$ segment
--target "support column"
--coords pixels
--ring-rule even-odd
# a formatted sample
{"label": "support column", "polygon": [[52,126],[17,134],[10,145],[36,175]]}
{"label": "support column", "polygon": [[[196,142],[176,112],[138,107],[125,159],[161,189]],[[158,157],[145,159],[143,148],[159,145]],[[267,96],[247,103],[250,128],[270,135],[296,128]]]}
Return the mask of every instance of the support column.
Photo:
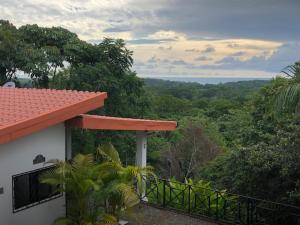
{"label": "support column", "polygon": [[143,167],[145,167],[147,163],[147,133],[145,132],[137,132],[136,138],[137,136],[136,143],[136,166]]}
{"label": "support column", "polygon": [[[145,132],[137,132],[136,139],[136,166],[143,167],[145,167],[147,164],[147,133]],[[138,188],[138,190],[137,190],[143,201],[147,201],[148,200],[146,194],[145,196],[146,190],[146,182],[144,181],[142,181],[142,187]]]}
{"label": "support column", "polygon": [[72,142],[71,129],[70,127],[66,127],[65,132],[65,138],[66,136],[65,145],[66,145],[65,148],[65,160],[68,161],[66,160],[71,160],[72,158]]}

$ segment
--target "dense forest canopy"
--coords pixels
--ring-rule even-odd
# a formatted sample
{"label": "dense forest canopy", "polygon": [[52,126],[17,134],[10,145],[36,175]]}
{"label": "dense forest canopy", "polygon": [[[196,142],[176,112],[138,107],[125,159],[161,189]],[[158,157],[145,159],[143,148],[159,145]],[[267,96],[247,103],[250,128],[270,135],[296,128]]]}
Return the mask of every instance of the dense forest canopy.
{"label": "dense forest canopy", "polygon": [[[159,175],[167,178],[172,177],[182,181],[187,178],[208,180],[217,188],[256,197],[300,205],[300,128],[299,124],[300,92],[300,62],[288,67],[284,71],[284,76],[275,78],[271,81],[248,81],[214,85],[203,85],[195,83],[186,83],[147,79],[141,80],[132,69],[132,52],[127,49],[124,41],[106,38],[98,44],[91,44],[79,39],[76,34],[59,27],[46,28],[35,25],[26,25],[18,28],[7,21],[0,21],[0,85],[8,81],[15,81],[18,86],[32,86],[38,88],[70,89],[108,92],[109,98],[104,108],[93,113],[115,116],[127,116],[139,118],[155,118],[175,119],[180,124],[176,132],[149,133],[149,164],[154,165]],[[92,153],[100,143],[111,142],[119,149],[122,160],[127,164],[133,162],[135,151],[135,134],[131,132],[112,132],[75,130],[73,134],[74,140],[73,147],[77,152]],[[18,76],[29,75],[30,83]]]}

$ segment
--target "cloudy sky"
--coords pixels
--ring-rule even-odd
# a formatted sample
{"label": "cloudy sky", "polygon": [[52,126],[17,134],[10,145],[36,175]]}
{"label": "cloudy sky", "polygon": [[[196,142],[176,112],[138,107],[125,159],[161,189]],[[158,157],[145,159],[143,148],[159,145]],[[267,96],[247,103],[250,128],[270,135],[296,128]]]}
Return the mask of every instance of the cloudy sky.
{"label": "cloudy sky", "polygon": [[9,20],[17,26],[25,24],[37,24],[41,26],[61,26],[77,33],[79,37],[90,42],[97,43],[104,37],[124,38],[128,44],[128,48],[134,51],[134,68],[140,76],[153,76],[210,77],[214,76],[229,77],[271,77],[275,75],[284,67],[300,59],[300,0],[0,0],[0,18]]}

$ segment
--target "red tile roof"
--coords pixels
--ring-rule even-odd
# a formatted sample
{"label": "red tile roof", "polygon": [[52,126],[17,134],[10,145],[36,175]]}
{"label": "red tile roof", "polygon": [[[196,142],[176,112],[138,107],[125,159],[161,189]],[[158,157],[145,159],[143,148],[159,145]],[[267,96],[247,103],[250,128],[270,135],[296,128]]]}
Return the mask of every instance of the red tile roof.
{"label": "red tile roof", "polygon": [[60,90],[40,89],[5,88],[0,87],[0,144],[8,142],[20,137],[30,134],[39,130],[72,118],[78,115],[100,107],[104,105],[104,100],[108,95],[104,92],[84,92]]}

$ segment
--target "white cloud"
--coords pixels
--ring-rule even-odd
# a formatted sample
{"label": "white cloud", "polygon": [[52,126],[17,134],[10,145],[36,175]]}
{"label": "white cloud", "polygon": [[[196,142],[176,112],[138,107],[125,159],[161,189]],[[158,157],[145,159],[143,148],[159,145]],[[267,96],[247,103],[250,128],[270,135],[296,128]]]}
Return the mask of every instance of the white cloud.
{"label": "white cloud", "polygon": [[179,41],[183,41],[187,39],[185,34],[181,33],[177,33],[174,31],[166,31],[162,30],[157,32],[156,32],[147,36],[146,38],[148,39],[159,40],[167,40],[172,41],[170,40]]}

